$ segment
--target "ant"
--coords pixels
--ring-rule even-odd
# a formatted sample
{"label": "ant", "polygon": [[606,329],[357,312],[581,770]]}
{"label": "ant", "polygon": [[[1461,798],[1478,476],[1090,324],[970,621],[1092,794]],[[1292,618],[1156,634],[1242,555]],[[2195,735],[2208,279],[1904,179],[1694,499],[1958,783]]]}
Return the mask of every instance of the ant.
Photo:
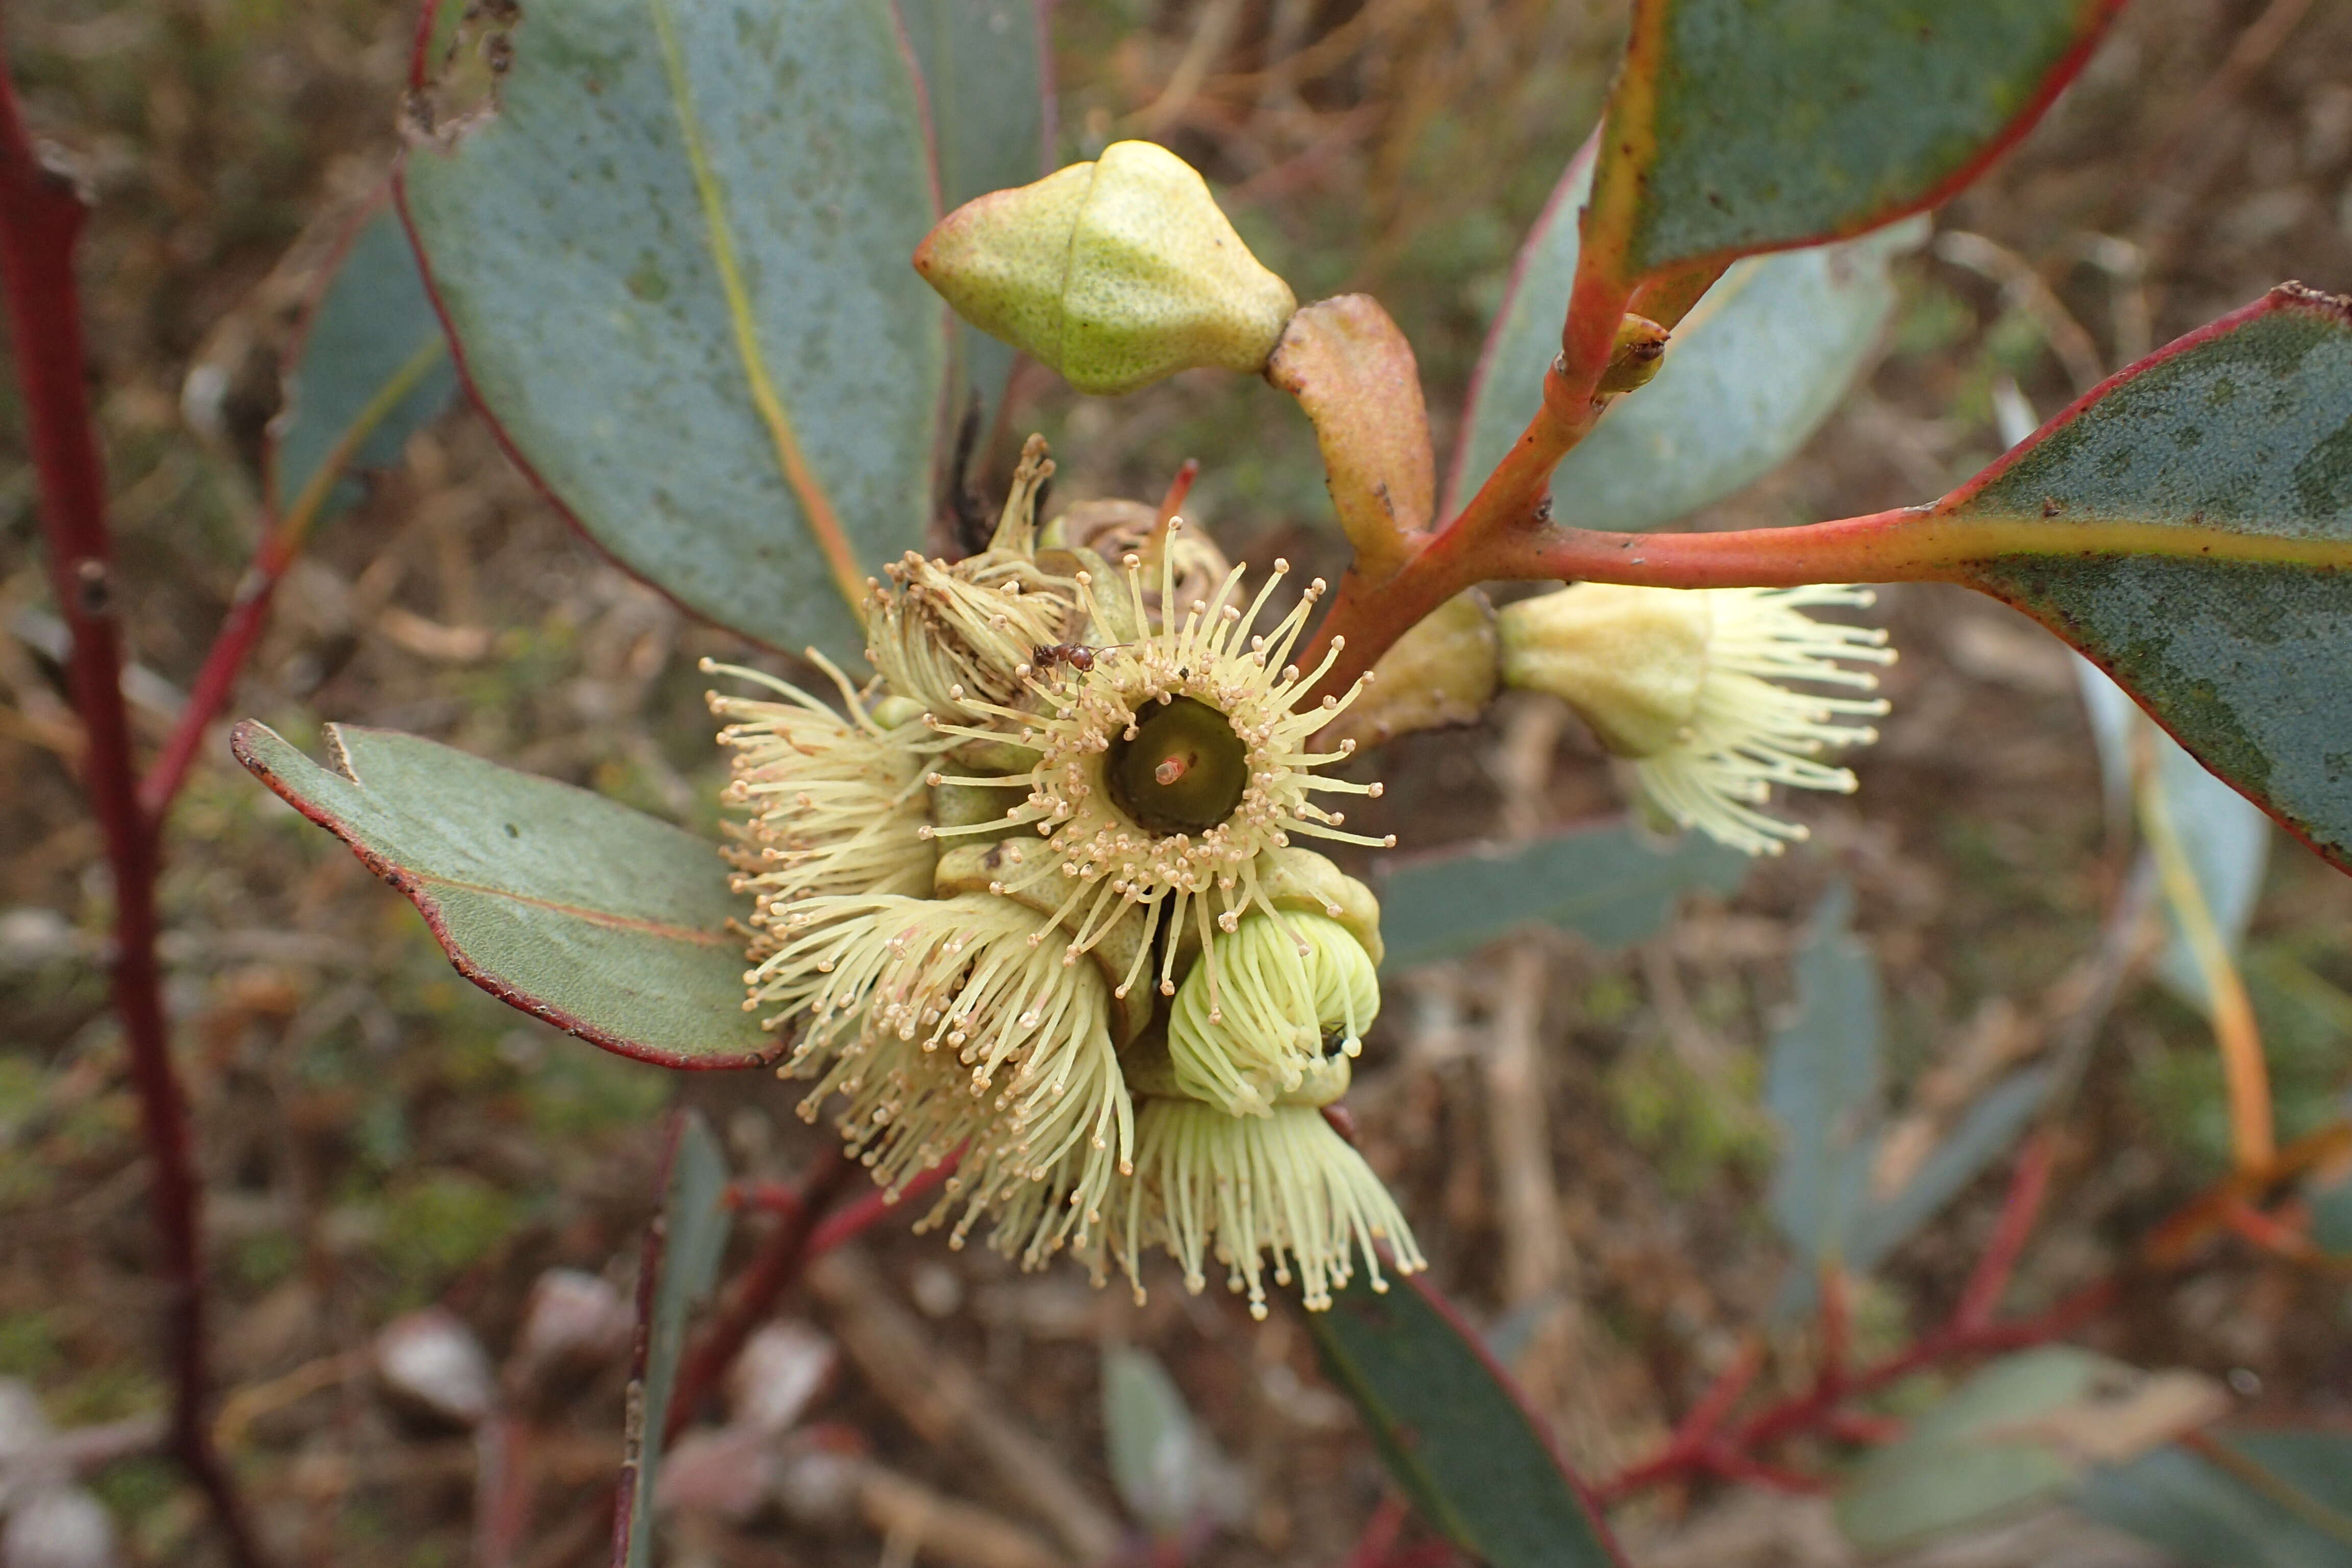
{"label": "ant", "polygon": [[[1080,644],[1034,645],[1031,651],[1031,668],[1039,674],[1062,665],[1082,674],[1091,672],[1101,656],[1130,647],[1133,644],[1117,644],[1095,647]],[[1179,670],[1179,679],[1182,679],[1186,672]]]}
{"label": "ant", "polygon": [[1079,643],[1033,647],[1032,664],[1034,668],[1041,672],[1064,664],[1081,673],[1090,672],[1094,668],[1097,654],[1108,649],[1097,649]]}

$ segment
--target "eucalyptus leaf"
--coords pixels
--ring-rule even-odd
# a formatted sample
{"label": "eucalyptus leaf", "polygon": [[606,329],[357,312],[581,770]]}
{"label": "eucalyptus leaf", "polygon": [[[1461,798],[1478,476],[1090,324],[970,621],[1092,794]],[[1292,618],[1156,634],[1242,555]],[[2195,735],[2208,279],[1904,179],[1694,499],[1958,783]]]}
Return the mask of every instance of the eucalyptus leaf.
{"label": "eucalyptus leaf", "polygon": [[2352,303],[2284,284],[2258,302],[2180,339],[2096,390],[1976,479],[1931,508],[1888,516],[1854,554],[1931,552],[1945,574],[2013,604],[2064,637],[2121,684],[2200,762],[2336,864],[2352,866],[2352,775],[2340,738],[2352,729],[2352,687],[2339,678],[2352,651]]}
{"label": "eucalyptus leaf", "polygon": [[[1047,7],[1032,0],[898,0],[924,87],[943,206],[950,210],[989,192],[1031,183],[1044,174],[1051,150],[1050,62],[1045,34]],[[983,418],[999,407],[1015,357],[1011,346],[965,323],[957,322],[950,419],[961,419],[966,397],[976,397]]]}
{"label": "eucalyptus leaf", "polygon": [[2026,130],[2080,68],[2122,0],[1970,0],[1970,4],[1923,6],[1911,0],[1824,0],[1760,8],[1750,0],[1638,0],[1628,48],[1603,124],[1597,261],[1609,275],[1630,279],[1706,258],[1742,255],[1857,233],[1943,200]]}
{"label": "eucalyptus leaf", "polygon": [[[2242,947],[2258,902],[2273,834],[2268,816],[2227,783],[2210,772],[2144,716],[2127,694],[2095,666],[2078,657],[2074,666],[2096,743],[2111,815],[2127,818],[2133,808],[2137,773],[2132,752],[2143,732],[2155,752],[2155,784],[2216,924],[2233,952]],[[2168,900],[2164,906],[2168,935],[2156,972],[2159,980],[2184,1001],[2210,1015],[2212,1006],[2209,988]]]}
{"label": "eucalyptus leaf", "polygon": [[1844,1260],[1853,1269],[1869,1270],[1936,1215],[2019,1142],[2046,1099],[2052,1079],[2046,1068],[2032,1068],[2013,1072],[1979,1098],[1901,1189],[1883,1202],[1868,1204],[1856,1226]]}
{"label": "eucalyptus leaf", "polygon": [[646,1249],[647,1276],[640,1281],[638,1342],[628,1403],[626,1444],[617,1507],[626,1540],[625,1568],[652,1568],[656,1492],[666,1420],[692,1315],[713,1293],[730,1228],[730,1213],[724,1200],[728,1176],[724,1157],[703,1118],[690,1111],[680,1113],[667,1156],[661,1212],[655,1220],[654,1244]]}
{"label": "eucalyptus leaf", "polygon": [[715,846],[618,803],[562,784],[514,772],[435,742],[388,731],[330,724],[324,736],[331,765],[321,766],[267,727],[247,720],[232,731],[232,750],[241,763],[305,816],[341,838],[373,870],[414,901],[461,973],[504,1001],[617,1054],[677,1068],[737,1068],[770,1061],[782,1047],[742,1010],[743,939],[730,924],[742,913]]}
{"label": "eucalyptus leaf", "polygon": [[[1659,528],[1744,488],[1790,458],[1823,423],[1870,362],[1896,299],[1889,263],[1926,237],[1924,219],[1848,243],[1807,248],[1737,263],[1675,326],[1661,368],[1648,384],[1621,398],[1554,473],[1551,490],[1560,521],[1600,530],[1635,531]],[[1475,375],[1444,503],[1448,514],[1461,510],[1541,405],[1544,373],[1559,351],[1579,253],[1579,216],[1590,190],[1592,164],[1589,151],[1576,158],[1525,246]]]}
{"label": "eucalyptus leaf", "polygon": [[1869,1176],[1883,1116],[1883,1033],[1879,975],[1870,953],[1848,931],[1853,912],[1852,890],[1842,883],[1821,901],[1795,963],[1797,1002],[1793,1016],[1772,1034],[1766,1064],[1765,1105],[1782,1131],[1783,1145],[1769,1194],[1769,1209],[1777,1227],[1799,1255],[1817,1268],[1846,1261],[1865,1212]]}
{"label": "eucalyptus leaf", "polygon": [[268,427],[263,463],[265,493],[274,514],[283,519],[297,504],[309,507],[312,525],[352,504],[360,490],[344,477],[397,462],[407,439],[447,406],[457,385],[442,331],[396,214],[386,205],[376,208],[356,227],[335,263],[301,332],[280,414]]}
{"label": "eucalyptus leaf", "polygon": [[[2260,1489],[2206,1458],[2179,1447],[2167,1447],[2088,1479],[2074,1501],[2089,1516],[2138,1536],[2184,1563],[2239,1568],[2343,1568],[2352,1562],[2352,1437],[2334,1431],[2238,1432],[2215,1439],[2242,1464],[2251,1466],[2270,1483]],[[2280,1487],[2296,1500],[2296,1507],[2282,1502]]]}
{"label": "eucalyptus leaf", "polygon": [[1384,1460],[1429,1527],[1491,1568],[1622,1568],[1622,1561],[1580,1483],[1561,1464],[1548,1436],[1469,1330],[1424,1280],[1416,1275],[1376,1291],[1360,1277],[1335,1295],[1329,1310],[1304,1314],[1328,1375],[1356,1403]]}
{"label": "eucalyptus leaf", "polygon": [[[623,563],[699,613],[771,644],[855,654],[864,642],[853,608],[867,573],[922,540],[934,493],[950,356],[947,310],[906,261],[940,214],[921,85],[898,16],[882,0],[536,0],[513,25],[492,110],[414,145],[400,172],[400,195],[470,388],[513,452],[591,536]],[[943,53],[956,49],[953,28],[920,30]],[[439,61],[420,53],[420,93]],[[956,134],[982,134],[959,115]]]}
{"label": "eucalyptus leaf", "polygon": [[1664,930],[1684,893],[1706,890],[1722,896],[1738,889],[1751,864],[1748,858],[1694,834],[1667,843],[1628,823],[1574,829],[1518,845],[1489,845],[1391,859],[1379,879],[1385,972],[1391,973],[1475,950],[1528,925],[1546,925],[1575,932],[1604,950],[1623,947]]}
{"label": "eucalyptus leaf", "polygon": [[1240,1516],[1244,1479],[1202,1427],[1160,1362],[1148,1351],[1126,1345],[1106,1345],[1102,1362],[1102,1400],[1108,1463],[1115,1486],[1129,1512],[1160,1540],[1172,1540],[1205,1518],[1229,1522]]}
{"label": "eucalyptus leaf", "polygon": [[2065,1499],[2102,1462],[2133,1461],[2226,1410],[2228,1398],[2218,1384],[2197,1373],[2178,1371],[2149,1373],[2078,1348],[2053,1345],[2016,1353],[1986,1365],[1910,1424],[1904,1436],[1864,1458],[1842,1487],[1836,1506],[1839,1526],[1858,1545],[1874,1553],[2000,1518],[2032,1505]]}

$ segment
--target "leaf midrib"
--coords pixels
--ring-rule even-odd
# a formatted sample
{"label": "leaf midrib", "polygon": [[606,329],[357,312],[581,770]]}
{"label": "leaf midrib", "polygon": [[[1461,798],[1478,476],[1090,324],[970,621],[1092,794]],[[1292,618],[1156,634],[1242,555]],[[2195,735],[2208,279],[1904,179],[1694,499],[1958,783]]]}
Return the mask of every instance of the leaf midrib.
{"label": "leaf midrib", "polygon": [[665,74],[730,321],[749,395],[772,440],[782,477],[801,504],[804,521],[852,616],[861,618],[866,580],[834,506],[802,448],[788,411],[767,368],[750,296],[738,266],[723,192],[707,153],[682,51],[667,0],[646,0],[659,46]]}
{"label": "leaf midrib", "polygon": [[541,909],[609,929],[633,931],[701,947],[718,948],[729,945],[727,937],[718,931],[625,915],[522,893],[509,888],[465,880],[395,861],[388,861],[402,874],[421,884],[494,897],[532,908]]}

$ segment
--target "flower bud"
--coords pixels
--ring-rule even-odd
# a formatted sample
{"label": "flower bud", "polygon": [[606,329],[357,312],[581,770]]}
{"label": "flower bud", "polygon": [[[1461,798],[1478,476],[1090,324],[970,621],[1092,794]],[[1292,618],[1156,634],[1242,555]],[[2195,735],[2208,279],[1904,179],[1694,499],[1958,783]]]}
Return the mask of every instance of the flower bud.
{"label": "flower bud", "polygon": [[1214,963],[1198,963],[1179,990],[1168,1023],[1168,1044],[1176,1082],[1182,1092],[1240,1115],[1265,1115],[1276,1103],[1293,1101],[1306,1089],[1310,1076],[1335,1099],[1348,1080],[1322,1068],[1326,1057],[1353,1058],[1380,1006],[1379,984],[1372,959],[1345,925],[1318,912],[1252,913],[1213,942]]}
{"label": "flower bud", "polygon": [[1669,330],[1648,318],[1629,312],[1622,317],[1613,338],[1611,357],[1595,388],[1601,394],[1620,394],[1635,390],[1650,382],[1660,370],[1670,336]]}
{"label": "flower bud", "polygon": [[1252,257],[1193,168],[1152,142],[1123,142],[1110,144],[1095,163],[1071,165],[1034,184],[982,196],[949,215],[917,248],[914,266],[964,319],[1055,368],[1081,391],[1107,395],[1133,391],[1181,369],[1213,365],[1253,374],[1262,369],[1297,304],[1290,288]]}

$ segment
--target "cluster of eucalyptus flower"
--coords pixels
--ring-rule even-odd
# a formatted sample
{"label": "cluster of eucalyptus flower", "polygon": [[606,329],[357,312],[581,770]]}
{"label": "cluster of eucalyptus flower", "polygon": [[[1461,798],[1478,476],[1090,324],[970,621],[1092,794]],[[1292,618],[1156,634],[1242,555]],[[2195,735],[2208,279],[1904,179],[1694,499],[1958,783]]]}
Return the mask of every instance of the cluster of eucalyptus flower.
{"label": "cluster of eucalyptus flower", "polygon": [[1378,907],[1369,889],[1297,839],[1375,844],[1317,798],[1381,790],[1316,772],[1355,748],[1317,749],[1314,736],[1356,695],[1307,700],[1325,669],[1288,662],[1323,585],[1315,582],[1277,615],[1284,563],[1252,594],[1208,541],[1172,520],[1066,517],[1040,531],[1035,499],[1052,467],[1033,437],[988,550],[952,565],[910,553],[874,584],[866,613],[873,680],[860,685],[812,652],[838,689],[836,705],[754,671],[713,666],[768,688],[774,700],[711,695],[733,758],[730,860],[753,903],[746,1007],[794,1039],[782,1072],[814,1080],[805,1116],[838,1096],[841,1135],[888,1191],[950,1158],[958,1163],[924,1226],[949,1226],[955,1245],[985,1221],[992,1245],[1032,1268],[1066,1249],[1101,1282],[1115,1263],[1140,1291],[1144,1253],[1164,1247],[1197,1291],[1213,1258],[1263,1316],[1268,1275],[1318,1309],[1362,1266],[1374,1288],[1423,1262],[1394,1200],[1320,1110],[1341,1095],[1380,1003]]}

